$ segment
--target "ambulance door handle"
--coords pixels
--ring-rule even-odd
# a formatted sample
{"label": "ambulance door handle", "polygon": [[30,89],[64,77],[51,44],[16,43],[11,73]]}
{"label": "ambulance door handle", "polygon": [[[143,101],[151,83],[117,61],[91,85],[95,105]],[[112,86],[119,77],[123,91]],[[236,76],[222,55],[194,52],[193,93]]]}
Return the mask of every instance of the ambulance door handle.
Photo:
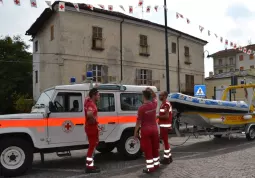
{"label": "ambulance door handle", "polygon": [[80,124],[76,124],[76,126],[83,126],[85,124],[82,123],[78,123]]}
{"label": "ambulance door handle", "polygon": [[115,124],[115,122],[108,122],[108,124]]}

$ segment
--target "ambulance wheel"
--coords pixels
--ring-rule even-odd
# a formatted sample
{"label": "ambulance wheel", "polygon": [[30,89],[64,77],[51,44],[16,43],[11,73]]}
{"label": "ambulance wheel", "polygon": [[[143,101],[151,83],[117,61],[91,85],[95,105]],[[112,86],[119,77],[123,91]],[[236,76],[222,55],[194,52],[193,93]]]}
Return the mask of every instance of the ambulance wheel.
{"label": "ambulance wheel", "polygon": [[131,159],[136,159],[142,155],[140,143],[140,140],[136,138],[133,136],[133,132],[129,131],[131,132],[125,132],[122,136],[119,142],[117,147],[117,151],[126,159],[133,160]]}
{"label": "ambulance wheel", "polygon": [[251,126],[248,133],[246,135],[246,139],[250,141],[253,141],[255,138],[255,126]]}
{"label": "ambulance wheel", "polygon": [[96,148],[97,151],[103,154],[109,153],[113,151],[116,146],[114,145],[106,145],[106,147],[104,148]]}
{"label": "ambulance wheel", "polygon": [[23,139],[17,138],[5,138],[1,140],[0,141],[1,142],[0,149],[0,176],[7,177],[19,176],[23,174],[32,168],[33,156],[33,148],[31,144],[27,141]]}

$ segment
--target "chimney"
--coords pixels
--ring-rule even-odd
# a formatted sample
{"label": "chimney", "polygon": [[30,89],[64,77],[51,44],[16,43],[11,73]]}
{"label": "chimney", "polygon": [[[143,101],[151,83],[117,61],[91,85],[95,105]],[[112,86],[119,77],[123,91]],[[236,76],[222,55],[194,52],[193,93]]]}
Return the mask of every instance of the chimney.
{"label": "chimney", "polygon": [[211,72],[213,71],[209,72],[209,77],[211,78],[213,76],[213,72]]}

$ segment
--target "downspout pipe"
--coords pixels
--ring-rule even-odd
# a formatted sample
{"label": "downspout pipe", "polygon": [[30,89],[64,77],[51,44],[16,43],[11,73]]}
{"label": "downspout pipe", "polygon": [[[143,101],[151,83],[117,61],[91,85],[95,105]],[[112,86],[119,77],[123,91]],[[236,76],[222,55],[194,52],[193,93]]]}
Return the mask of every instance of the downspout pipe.
{"label": "downspout pipe", "polygon": [[178,92],[180,93],[181,92],[180,79],[180,62],[179,47],[179,38],[183,35],[179,35],[177,38],[177,70],[178,76],[177,74],[178,78]]}
{"label": "downspout pipe", "polygon": [[122,25],[124,21],[124,19],[122,19],[122,21],[120,23],[120,71],[121,75],[120,73],[121,77],[121,82],[122,84],[123,76],[123,53],[122,46],[122,42],[123,38],[122,40],[123,36],[122,29]]}

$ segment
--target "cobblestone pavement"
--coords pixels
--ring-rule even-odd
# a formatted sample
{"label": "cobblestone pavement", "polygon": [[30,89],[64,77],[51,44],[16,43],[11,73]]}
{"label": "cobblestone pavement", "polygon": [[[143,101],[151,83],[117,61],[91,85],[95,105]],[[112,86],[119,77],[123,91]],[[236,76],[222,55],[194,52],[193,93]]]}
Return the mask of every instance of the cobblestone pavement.
{"label": "cobblestone pavement", "polygon": [[[39,155],[35,155],[35,159],[32,171],[31,171],[22,178],[32,178],[37,177],[48,178],[52,177],[57,178],[71,178],[102,177],[123,178],[136,177],[141,178],[145,177],[176,178],[233,178],[255,178],[255,142],[248,142],[245,138],[239,137],[230,139],[226,138],[216,139],[206,137],[195,138],[193,137],[186,142],[183,146],[177,147],[172,145],[172,152],[174,161],[171,165],[165,166],[161,166],[160,170],[150,175],[146,175],[141,172],[145,165],[144,157],[137,160],[129,161],[125,161],[121,160],[117,153],[101,154],[96,154],[95,161],[96,164],[101,167],[102,173],[93,175],[84,174],[85,156],[85,151],[76,151],[72,152],[72,157],[62,158],[57,157],[56,154],[51,154],[45,155],[45,163],[41,165]],[[170,139],[170,143],[177,145],[181,143],[187,139],[175,137]]]}

